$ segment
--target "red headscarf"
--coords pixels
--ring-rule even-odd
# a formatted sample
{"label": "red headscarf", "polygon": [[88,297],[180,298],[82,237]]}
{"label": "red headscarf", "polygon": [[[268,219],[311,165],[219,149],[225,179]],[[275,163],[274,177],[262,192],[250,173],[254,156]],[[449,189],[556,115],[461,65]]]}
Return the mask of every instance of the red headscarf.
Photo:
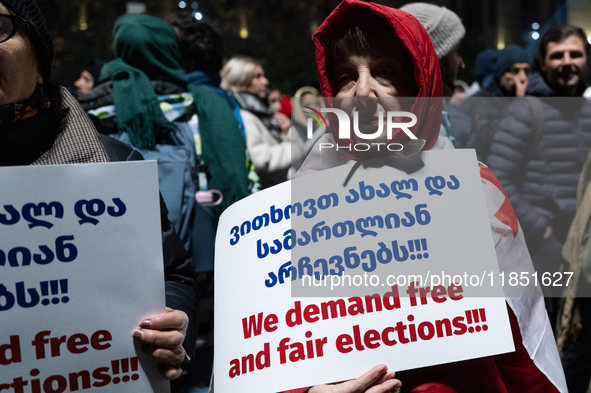
{"label": "red headscarf", "polygon": [[[414,68],[414,76],[418,91],[417,99],[411,110],[417,117],[417,124],[409,129],[420,139],[427,140],[423,150],[430,149],[435,143],[439,134],[442,110],[442,82],[438,59],[428,34],[421,24],[411,15],[400,10],[381,5],[358,0],[344,0],[326,19],[314,35],[315,54],[321,89],[323,97],[333,97],[334,93],[328,75],[334,70],[327,70],[327,45],[333,36],[344,28],[355,26],[362,22],[365,26],[373,19],[382,20],[388,23],[411,55]],[[395,139],[386,143],[399,142]],[[430,97],[439,97],[434,99]]]}

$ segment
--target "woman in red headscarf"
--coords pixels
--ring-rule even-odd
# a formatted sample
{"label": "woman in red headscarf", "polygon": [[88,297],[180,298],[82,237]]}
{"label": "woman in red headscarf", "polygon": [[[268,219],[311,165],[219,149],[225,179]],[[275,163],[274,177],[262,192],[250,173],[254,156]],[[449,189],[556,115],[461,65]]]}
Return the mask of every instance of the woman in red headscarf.
{"label": "woman in red headscarf", "polygon": [[[335,97],[341,109],[362,112],[367,106],[371,115],[378,109],[411,111],[417,118],[416,125],[409,128],[419,140],[424,140],[423,150],[454,148],[449,140],[440,136],[442,83],[438,60],[428,35],[420,23],[410,14],[384,6],[357,0],[344,0],[323,23],[314,36],[317,66],[323,97]],[[566,392],[566,386],[554,339],[539,290],[532,286],[520,287],[506,301],[516,350],[510,353],[406,371],[399,373],[403,392],[519,392]],[[480,173],[488,210],[491,229],[501,272],[534,271],[519,224],[500,184],[488,168],[480,164]],[[371,152],[341,151],[314,148],[297,175],[349,164],[353,169],[366,159],[390,153],[374,147]],[[383,365],[359,378],[342,384],[313,387],[309,392],[385,392],[395,388],[398,383]],[[397,143],[417,149],[417,142],[399,130],[390,139],[378,141],[386,144]],[[375,129],[376,119],[359,114],[359,132]],[[333,134],[325,134],[318,143],[338,143],[338,130],[333,127]],[[359,143],[359,135],[353,133],[349,142]],[[402,97],[414,97],[409,102]]]}

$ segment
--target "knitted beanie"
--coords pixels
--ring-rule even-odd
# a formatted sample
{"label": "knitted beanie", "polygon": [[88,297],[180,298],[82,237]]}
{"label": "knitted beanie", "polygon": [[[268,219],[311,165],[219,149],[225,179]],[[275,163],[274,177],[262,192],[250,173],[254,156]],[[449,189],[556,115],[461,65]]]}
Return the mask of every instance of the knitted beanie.
{"label": "knitted beanie", "polygon": [[490,48],[487,48],[479,53],[476,57],[474,66],[476,78],[481,88],[488,86],[493,79],[495,75],[496,65],[498,50]]}
{"label": "knitted beanie", "polygon": [[503,75],[513,64],[520,63],[527,63],[532,67],[533,60],[531,54],[524,49],[516,45],[507,45],[503,50],[499,51],[497,55],[497,59],[495,71],[495,75],[497,78]]}
{"label": "knitted beanie", "polygon": [[44,83],[49,80],[51,73],[51,65],[54,53],[52,38],[47,28],[41,11],[34,0],[1,0],[3,4],[16,15],[28,23],[30,27],[30,38],[34,46],[36,59],[40,67]]}
{"label": "knitted beanie", "polygon": [[421,23],[428,33],[431,39],[437,55],[438,59],[445,57],[455,46],[459,44],[465,34],[465,29],[461,21],[458,16],[447,8],[425,3],[410,3],[400,8],[401,10],[409,13],[417,19]]}
{"label": "knitted beanie", "polygon": [[107,62],[106,60],[98,59],[92,59],[85,65],[84,70],[88,71],[92,76],[94,80],[94,84],[95,86],[99,84],[101,71],[103,67]]}

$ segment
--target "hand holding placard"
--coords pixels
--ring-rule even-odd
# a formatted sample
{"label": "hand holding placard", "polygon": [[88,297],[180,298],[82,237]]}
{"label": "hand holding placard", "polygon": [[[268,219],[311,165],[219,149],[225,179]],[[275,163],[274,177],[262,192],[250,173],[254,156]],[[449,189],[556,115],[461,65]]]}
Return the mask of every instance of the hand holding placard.
{"label": "hand holding placard", "polygon": [[[164,312],[165,296],[157,170],[155,161],[99,164],[0,168],[2,204],[0,208],[0,329],[0,391],[11,393],[28,392],[34,393],[79,391],[100,392],[168,392],[170,383],[159,375],[155,362],[140,351],[140,345],[134,345],[133,331],[146,316]],[[157,356],[174,351],[169,360],[178,364],[177,357],[184,356],[176,347],[183,341],[186,324],[181,324],[172,342],[164,343],[167,347],[153,351]],[[161,331],[166,337],[174,332]],[[161,329],[174,328],[168,325]]]}
{"label": "hand holding placard", "polygon": [[140,329],[134,330],[133,337],[142,343],[142,350],[153,357],[158,361],[158,370],[167,379],[176,379],[181,375],[182,371],[180,365],[186,357],[186,352],[182,346],[186,333],[189,321],[188,317],[184,312],[172,309],[167,307],[167,312],[162,314],[151,316],[143,320],[140,324]]}
{"label": "hand holding placard", "polygon": [[[383,363],[398,371],[480,357],[512,350],[512,340],[502,288],[485,288],[491,297],[474,296],[475,291],[485,292],[464,278],[498,270],[477,164],[467,153],[444,157],[444,152],[424,152],[425,167],[412,175],[388,168],[357,171],[349,186],[341,186],[350,168],[345,166],[309,175],[258,193],[230,207],[220,219],[216,248],[216,351],[215,358],[216,390],[233,391],[237,389],[273,392],[353,378],[366,370],[364,365]],[[324,385],[335,390],[350,385]]]}

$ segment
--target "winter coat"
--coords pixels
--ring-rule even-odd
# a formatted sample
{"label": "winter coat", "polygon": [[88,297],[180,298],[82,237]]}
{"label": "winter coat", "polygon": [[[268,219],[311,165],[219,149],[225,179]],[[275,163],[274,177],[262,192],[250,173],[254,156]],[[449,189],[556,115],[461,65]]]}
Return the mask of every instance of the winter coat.
{"label": "winter coat", "polygon": [[249,93],[243,92],[234,94],[242,109],[241,114],[245,126],[247,148],[259,179],[262,190],[263,189],[276,185],[287,180],[292,161],[300,158],[304,154],[301,145],[292,142],[291,132],[284,136],[279,126],[273,119],[273,111],[261,99]]}
{"label": "winter coat", "polygon": [[530,79],[526,94],[539,97],[543,103],[544,120],[538,147],[530,156],[529,152],[534,136],[532,128],[533,119],[530,104],[524,99],[517,98],[508,108],[506,117],[500,122],[498,130],[495,134],[487,163],[506,191],[522,226],[529,246],[532,251],[540,244],[546,227],[550,225],[560,243],[564,242],[568,228],[573,219],[576,208],[576,192],[579,176],[587,155],[591,147],[591,102],[581,97],[558,97],[540,74],[536,73]]}
{"label": "winter coat", "polygon": [[504,113],[515,97],[505,96],[503,92],[495,80],[491,84],[477,92],[474,96],[467,98],[462,104],[461,109],[470,115],[473,121],[473,134],[476,138],[476,148],[478,157],[480,161],[487,163],[490,147],[492,143],[500,121],[505,117]]}
{"label": "winter coat", "polygon": [[455,148],[476,148],[476,135],[473,129],[473,123],[471,117],[467,114],[459,107],[453,104],[447,103],[446,108],[450,124],[450,128],[448,132],[453,144]]}
{"label": "winter coat", "polygon": [[[516,352],[400,372],[396,375],[403,383],[401,392],[407,392],[420,385],[430,382],[444,383],[461,393],[475,392],[567,392],[566,385],[554,339],[541,296],[541,291],[532,282],[530,286],[517,288],[519,295],[506,298]],[[420,97],[430,97],[435,105],[422,105],[419,99],[411,110],[417,117],[418,121],[413,133],[419,138],[426,140],[424,150],[433,149],[453,148],[449,140],[438,136],[441,118],[441,108],[432,97],[442,97],[442,82],[437,58],[429,37],[418,21],[408,14],[399,10],[358,0],[344,0],[326,20],[315,35],[316,60],[323,96],[334,96],[328,75],[325,45],[335,30],[343,28],[341,24],[352,25],[363,18],[382,19],[389,23],[412,57],[414,66],[414,74]],[[494,244],[501,272],[525,271],[530,273],[533,269],[518,221],[499,182],[487,167],[480,165],[480,172]],[[347,152],[321,151],[316,146],[299,171],[300,175],[341,165],[352,165],[360,158]],[[334,142],[335,136],[327,133],[319,142]]]}

